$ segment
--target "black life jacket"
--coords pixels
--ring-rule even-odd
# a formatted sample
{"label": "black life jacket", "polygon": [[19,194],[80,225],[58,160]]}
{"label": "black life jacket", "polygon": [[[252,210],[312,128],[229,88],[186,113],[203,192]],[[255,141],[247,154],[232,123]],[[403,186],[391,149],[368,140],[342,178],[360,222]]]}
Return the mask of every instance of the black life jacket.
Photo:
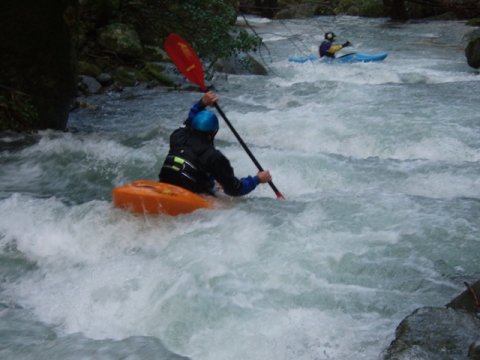
{"label": "black life jacket", "polygon": [[207,162],[209,157],[215,149],[211,141],[207,141],[204,134],[201,134],[187,127],[178,129],[171,135],[170,142],[170,150],[161,169],[159,176],[159,181],[169,183],[180,186],[196,193],[205,193],[212,194],[213,180],[210,173],[207,168]]}

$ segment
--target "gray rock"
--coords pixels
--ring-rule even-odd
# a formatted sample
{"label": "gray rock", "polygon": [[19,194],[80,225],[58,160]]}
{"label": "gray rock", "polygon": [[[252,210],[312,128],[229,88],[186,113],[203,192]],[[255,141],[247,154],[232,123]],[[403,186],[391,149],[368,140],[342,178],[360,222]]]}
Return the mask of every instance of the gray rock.
{"label": "gray rock", "polygon": [[477,342],[472,343],[469,348],[468,356],[470,359],[479,360],[480,360],[480,341],[475,341]]}
{"label": "gray rock", "polygon": [[106,73],[102,73],[98,75],[96,79],[102,86],[107,86],[112,84],[113,82],[113,78],[110,74]]}
{"label": "gray rock", "polygon": [[464,311],[444,308],[424,307],[417,310],[402,321],[396,329],[396,338],[385,352],[384,360],[393,360],[428,359],[443,360],[466,359],[469,352],[469,346],[480,337],[480,319],[473,314]]}
{"label": "gray rock", "polygon": [[476,312],[480,310],[480,307],[478,301],[480,301],[480,281],[477,281],[472,285],[465,283],[467,287],[465,291],[463,292],[449,303],[446,306],[450,308],[463,310],[471,312]]}
{"label": "gray rock", "polygon": [[465,53],[467,60],[468,65],[472,67],[473,68],[479,69],[480,67],[480,37],[479,37],[475,39],[471,41],[470,41],[466,49],[465,48]]}
{"label": "gray rock", "polygon": [[102,85],[94,78],[90,76],[82,75],[80,77],[80,82],[79,86],[81,90],[82,90],[87,94],[96,94],[100,92],[102,88]]}

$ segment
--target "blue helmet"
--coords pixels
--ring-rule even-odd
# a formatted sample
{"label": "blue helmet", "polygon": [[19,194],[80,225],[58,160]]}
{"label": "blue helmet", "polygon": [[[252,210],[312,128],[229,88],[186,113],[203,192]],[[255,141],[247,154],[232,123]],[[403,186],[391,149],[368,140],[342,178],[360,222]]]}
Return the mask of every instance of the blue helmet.
{"label": "blue helmet", "polygon": [[217,116],[213,112],[206,110],[198,112],[192,120],[191,125],[193,129],[203,132],[210,133],[216,133],[219,128],[219,124]]}

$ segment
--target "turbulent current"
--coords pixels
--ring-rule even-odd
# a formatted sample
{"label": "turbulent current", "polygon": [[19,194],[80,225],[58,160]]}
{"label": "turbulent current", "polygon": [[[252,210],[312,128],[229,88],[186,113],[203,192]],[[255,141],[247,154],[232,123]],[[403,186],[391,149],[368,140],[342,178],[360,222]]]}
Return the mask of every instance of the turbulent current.
{"label": "turbulent current", "polygon": [[[226,360],[339,360],[378,359],[395,336],[395,328],[403,318],[422,306],[443,306],[464,289],[463,281],[477,281],[480,216],[480,75],[467,65],[465,55],[465,34],[473,29],[460,22],[415,22],[400,24],[378,19],[320,17],[306,20],[284,21],[250,20],[266,44],[256,56],[268,66],[269,76],[215,74],[211,82],[220,97],[220,106],[262,166],[272,173],[274,183],[287,199],[281,202],[267,185],[240,199],[221,198],[219,208],[176,217],[135,215],[111,206],[111,191],[114,186],[138,179],[155,180],[168,148],[168,134],[183,122],[191,105],[200,98],[201,92],[135,88],[88,98],[92,106],[71,113],[68,133],[47,131],[34,135],[3,134],[0,140],[0,353],[1,359],[159,359]],[[351,64],[291,63],[287,57],[314,54],[326,31],[335,31],[339,42],[350,41],[354,46],[345,50],[369,53],[389,52],[384,62]],[[225,124],[221,123],[216,146],[229,158],[238,177],[256,174],[256,168]]]}

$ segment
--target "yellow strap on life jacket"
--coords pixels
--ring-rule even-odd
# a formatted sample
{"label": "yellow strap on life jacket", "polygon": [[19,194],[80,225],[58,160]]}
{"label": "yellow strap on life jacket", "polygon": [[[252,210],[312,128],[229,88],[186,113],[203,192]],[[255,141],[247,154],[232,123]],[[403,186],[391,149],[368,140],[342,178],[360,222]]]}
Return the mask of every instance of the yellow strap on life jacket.
{"label": "yellow strap on life jacket", "polygon": [[175,156],[173,158],[173,162],[181,165],[180,167],[173,165],[172,164],[171,168],[177,171],[181,171],[179,170],[183,169],[185,162],[185,160],[179,157]]}

